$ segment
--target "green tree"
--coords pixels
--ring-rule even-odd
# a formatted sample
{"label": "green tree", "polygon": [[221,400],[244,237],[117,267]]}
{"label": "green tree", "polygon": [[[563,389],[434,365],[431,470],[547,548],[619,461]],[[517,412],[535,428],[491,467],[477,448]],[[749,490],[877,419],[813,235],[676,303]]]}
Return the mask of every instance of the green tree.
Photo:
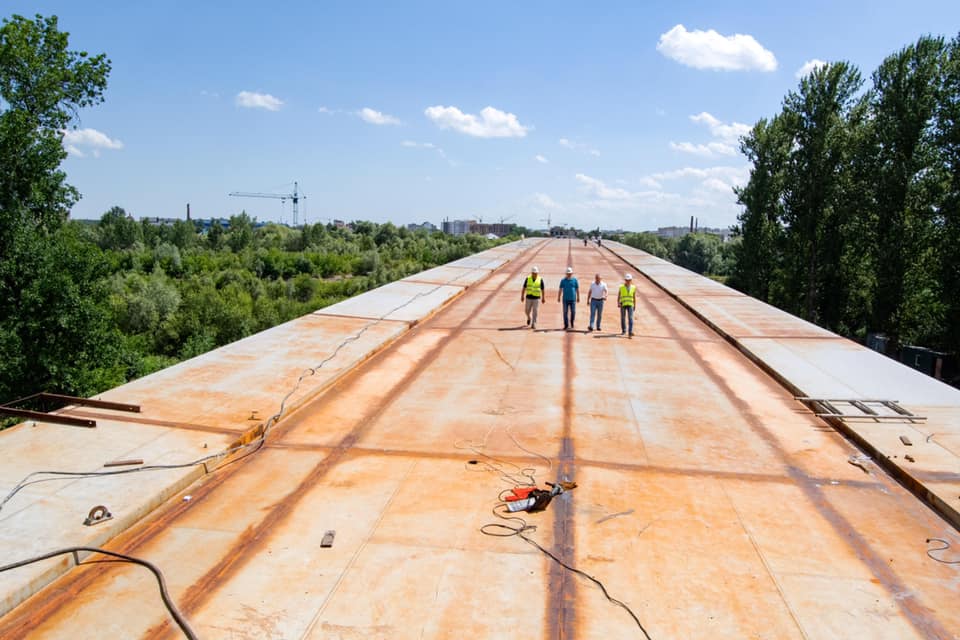
{"label": "green tree", "polygon": [[227,242],[229,246],[234,253],[239,253],[253,244],[253,222],[244,210],[240,215],[231,216],[229,233],[227,235]]}
{"label": "green tree", "polygon": [[960,259],[960,34],[949,43],[943,69],[942,95],[936,110],[936,140],[939,153],[939,167],[944,183],[944,192],[939,213],[935,218],[938,273],[944,309],[940,345],[955,352],[960,352]]}
{"label": "green tree", "polygon": [[28,19],[15,15],[0,25],[0,238],[0,401],[36,390],[51,389],[81,394],[92,393],[122,381],[114,331],[107,322],[105,293],[97,283],[108,265],[95,245],[89,244],[73,225],[64,226],[69,210],[80,194],[66,183],[60,164],[66,155],[62,145],[63,132],[72,125],[79,110],[101,102],[111,65],[105,56],[68,50],[68,33],[59,31],[56,17]]}
{"label": "green tree", "polygon": [[730,284],[750,295],[765,301],[769,301],[780,256],[780,244],[782,240],[782,229],[780,221],[783,215],[784,182],[791,141],[782,115],[770,120],[761,119],[742,140],[741,151],[753,163],[747,185],[735,189],[738,201],[745,208],[738,218],[739,224],[737,231],[742,240],[736,250],[736,257]]}
{"label": "green tree", "polygon": [[721,246],[723,241],[717,236],[704,233],[688,233],[680,239],[675,250],[674,262],[680,266],[700,274],[717,274],[721,270],[722,264]]}
{"label": "green tree", "polygon": [[821,67],[802,79],[798,90],[788,93],[784,101],[784,119],[793,144],[787,168],[783,214],[785,231],[784,295],[788,310],[799,313],[808,320],[817,321],[820,315],[821,277],[839,264],[840,256],[835,254],[835,245],[825,242],[830,227],[836,224],[831,218],[838,215],[836,204],[842,182],[839,178],[847,142],[847,118],[856,104],[862,81],[859,71],[849,63],[839,62]]}
{"label": "green tree", "polygon": [[79,109],[102,102],[111,62],[103,55],[90,56],[87,52],[68,50],[68,33],[59,31],[57,18],[37,16],[33,21],[15,14],[0,25],[0,158],[4,159],[0,165],[0,249],[7,248],[11,231],[26,225],[53,231],[65,221],[70,208],[79,197],[77,190],[65,183],[65,175],[59,167],[66,154],[61,143],[64,131],[73,124]]}
{"label": "green tree", "polygon": [[[931,311],[931,296],[922,292],[934,287],[935,274],[923,266],[924,249],[932,243],[934,211],[939,204],[940,175],[935,169],[938,152],[935,137],[934,117],[941,91],[945,46],[942,38],[924,37],[885,59],[873,75],[872,108],[875,173],[875,262],[877,273],[874,297],[874,325],[894,337],[911,332],[905,320],[921,306]],[[922,319],[914,317],[910,324],[923,323]],[[913,300],[913,293],[928,299]]]}
{"label": "green tree", "polygon": [[123,250],[132,249],[143,242],[143,226],[134,221],[123,208],[115,206],[102,215],[98,226],[99,238],[99,243],[102,248],[107,249]]}

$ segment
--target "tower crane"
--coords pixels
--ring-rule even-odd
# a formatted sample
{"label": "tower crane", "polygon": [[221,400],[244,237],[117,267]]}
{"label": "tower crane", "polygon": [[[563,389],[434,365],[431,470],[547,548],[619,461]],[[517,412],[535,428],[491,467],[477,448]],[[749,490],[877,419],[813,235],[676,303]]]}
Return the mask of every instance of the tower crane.
{"label": "tower crane", "polygon": [[515,215],[517,214],[511,214],[511,215],[504,217],[500,217],[499,221],[501,225],[505,223],[507,221],[512,219],[517,216]]}
{"label": "tower crane", "polygon": [[267,193],[245,192],[232,192],[228,194],[229,196],[240,197],[250,197],[263,198],[280,199],[283,203],[288,199],[292,201],[293,223],[294,228],[298,225],[298,204],[300,199],[306,199],[306,195],[298,191],[298,184],[295,180],[292,194],[286,194]]}

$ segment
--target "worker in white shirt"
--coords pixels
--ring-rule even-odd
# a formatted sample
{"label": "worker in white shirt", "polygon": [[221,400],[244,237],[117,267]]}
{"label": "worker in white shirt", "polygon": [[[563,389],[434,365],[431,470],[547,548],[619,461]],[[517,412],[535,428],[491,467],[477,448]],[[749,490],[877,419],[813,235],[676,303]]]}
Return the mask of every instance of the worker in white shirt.
{"label": "worker in white shirt", "polygon": [[602,281],[600,274],[596,274],[594,282],[591,283],[590,287],[588,303],[590,307],[590,316],[588,328],[588,332],[594,331],[594,319],[596,319],[596,330],[601,331],[601,319],[604,302],[607,298],[608,292],[607,284]]}

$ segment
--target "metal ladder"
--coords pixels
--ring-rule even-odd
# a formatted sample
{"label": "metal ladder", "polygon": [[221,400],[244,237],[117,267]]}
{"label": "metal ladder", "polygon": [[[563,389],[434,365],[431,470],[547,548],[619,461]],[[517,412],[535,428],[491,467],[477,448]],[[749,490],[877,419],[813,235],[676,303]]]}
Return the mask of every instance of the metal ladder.
{"label": "metal ladder", "polygon": [[917,415],[899,405],[897,400],[865,399],[849,399],[796,397],[795,399],[805,404],[813,411],[816,416],[823,418],[834,418],[842,420],[872,420],[877,422],[888,421],[896,421],[913,423],[928,419],[924,416]]}

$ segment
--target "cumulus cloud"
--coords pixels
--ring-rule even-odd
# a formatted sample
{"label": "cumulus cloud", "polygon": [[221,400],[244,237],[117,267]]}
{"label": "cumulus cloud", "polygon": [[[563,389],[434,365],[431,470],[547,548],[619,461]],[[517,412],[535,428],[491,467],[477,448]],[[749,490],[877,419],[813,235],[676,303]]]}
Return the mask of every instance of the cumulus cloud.
{"label": "cumulus cloud", "polygon": [[683,24],[679,24],[662,34],[657,45],[657,50],[667,57],[687,66],[699,69],[724,70],[730,71],[745,70],[776,71],[778,64],[773,53],[765,48],[752,35],[740,34],[725,37],[714,30],[703,31],[699,30],[687,31]]}
{"label": "cumulus cloud", "polygon": [[425,115],[441,129],[451,129],[474,137],[491,138],[525,137],[530,128],[522,125],[516,115],[488,106],[481,110],[479,116],[463,112],[454,106],[444,106],[438,105],[425,108]]}
{"label": "cumulus cloud", "polygon": [[829,64],[825,61],[817,59],[813,59],[806,62],[796,71],[795,76],[798,80],[806,76],[819,67]]}
{"label": "cumulus cloud", "polygon": [[98,158],[102,149],[115,150],[122,149],[124,145],[121,141],[110,138],[107,134],[91,128],[73,129],[63,131],[62,143],[67,152],[71,155],[82,157],[86,156],[85,150]]}
{"label": "cumulus cloud", "polygon": [[400,124],[400,120],[395,117],[367,107],[365,107],[356,113],[360,118],[366,122],[377,125],[396,125]]}
{"label": "cumulus cloud", "polygon": [[545,164],[549,163],[549,160],[541,154],[537,154],[536,156],[535,154],[535,159],[540,163]]}
{"label": "cumulus cloud", "polygon": [[269,94],[246,91],[242,91],[237,94],[235,101],[236,105],[245,108],[258,108],[273,111],[278,111],[284,103],[283,101]]}
{"label": "cumulus cloud", "polygon": [[709,113],[702,112],[699,114],[690,116],[690,120],[695,123],[704,125],[708,128],[710,133],[716,140],[703,144],[696,144],[688,142],[669,142],[670,148],[677,151],[703,157],[728,156],[736,155],[740,137],[746,135],[750,132],[751,126],[736,122],[724,123]]}
{"label": "cumulus cloud", "polygon": [[736,122],[724,123],[709,113],[705,112],[689,117],[695,123],[706,125],[713,136],[728,144],[734,144],[739,142],[739,138],[748,134],[751,130],[751,126],[746,124]]}

